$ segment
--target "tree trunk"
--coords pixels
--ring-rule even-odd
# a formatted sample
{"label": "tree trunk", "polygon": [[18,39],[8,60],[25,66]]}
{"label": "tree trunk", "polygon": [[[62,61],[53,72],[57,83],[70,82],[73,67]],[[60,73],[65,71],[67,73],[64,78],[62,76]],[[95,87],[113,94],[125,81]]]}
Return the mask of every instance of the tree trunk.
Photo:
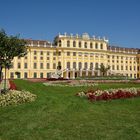
{"label": "tree trunk", "polygon": [[6,66],[5,68],[5,74],[4,85],[4,90],[6,90]]}
{"label": "tree trunk", "polygon": [[1,86],[2,79],[2,66],[0,66],[0,93],[1,95],[2,85]]}
{"label": "tree trunk", "polygon": [[0,65],[0,82],[2,79],[2,67]]}

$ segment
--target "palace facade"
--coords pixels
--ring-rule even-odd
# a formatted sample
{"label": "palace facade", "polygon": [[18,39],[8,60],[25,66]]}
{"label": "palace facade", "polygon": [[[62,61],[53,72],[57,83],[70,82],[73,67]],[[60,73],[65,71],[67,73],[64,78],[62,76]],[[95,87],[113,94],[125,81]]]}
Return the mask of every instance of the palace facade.
{"label": "palace facade", "polygon": [[39,40],[27,40],[28,52],[26,56],[21,58],[15,57],[12,63],[12,68],[7,71],[8,78],[49,78],[47,77],[57,78],[59,76],[69,79],[70,78],[74,79],[75,77],[90,76],[101,76],[100,71],[95,68],[100,67],[101,64],[103,64],[106,66],[110,65],[110,69],[106,75],[122,75],[133,78],[140,78],[140,50],[135,48],[126,48],[115,46],[110,46],[109,41],[105,38],[95,37],[91,37],[86,33],[82,34],[84,35],[79,36],[78,34],[74,36],[73,34],[69,35],[65,34],[56,36],[53,43],[47,41]]}

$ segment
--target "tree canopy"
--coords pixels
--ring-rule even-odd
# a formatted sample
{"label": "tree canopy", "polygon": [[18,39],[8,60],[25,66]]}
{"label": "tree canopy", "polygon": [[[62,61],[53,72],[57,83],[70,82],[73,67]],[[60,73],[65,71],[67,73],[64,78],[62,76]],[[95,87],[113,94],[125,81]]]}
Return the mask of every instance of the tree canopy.
{"label": "tree canopy", "polygon": [[110,68],[110,66],[105,67],[102,63],[100,66],[101,67],[97,69],[102,73],[103,76],[107,74],[107,72]]}
{"label": "tree canopy", "polygon": [[19,35],[13,36],[8,36],[2,28],[0,31],[0,74],[2,70],[2,68],[10,68],[11,63],[14,57],[19,56],[17,57],[21,57],[25,55],[26,55],[27,51],[26,42],[25,40],[19,38]]}

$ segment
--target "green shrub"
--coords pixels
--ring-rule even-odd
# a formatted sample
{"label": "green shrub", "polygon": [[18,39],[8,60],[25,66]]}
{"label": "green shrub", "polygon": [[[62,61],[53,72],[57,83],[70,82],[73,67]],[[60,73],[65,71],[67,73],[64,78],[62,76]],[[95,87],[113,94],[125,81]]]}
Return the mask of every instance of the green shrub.
{"label": "green shrub", "polygon": [[31,102],[35,100],[36,99],[36,95],[33,94],[27,91],[20,91],[14,90],[10,90],[5,94],[1,94],[0,97],[0,107],[6,106],[13,105],[21,104],[27,102]]}

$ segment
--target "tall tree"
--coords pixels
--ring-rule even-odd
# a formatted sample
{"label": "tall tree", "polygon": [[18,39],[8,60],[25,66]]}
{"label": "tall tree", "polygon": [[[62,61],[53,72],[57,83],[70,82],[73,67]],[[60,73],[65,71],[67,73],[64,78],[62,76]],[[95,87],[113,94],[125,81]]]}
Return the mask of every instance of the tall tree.
{"label": "tall tree", "polygon": [[[27,51],[26,43],[25,40],[21,39],[19,39],[19,36],[8,36],[5,32],[4,30],[0,30],[0,73],[1,73],[3,68],[5,68],[5,75],[6,73],[6,69],[9,69],[12,61],[14,58],[14,57],[18,56],[19,57],[24,57],[22,56],[26,55]],[[6,79],[6,74],[5,77]]]}
{"label": "tall tree", "polygon": [[104,76],[108,73],[107,72],[110,68],[110,66],[105,67],[103,63],[102,65],[101,63],[100,68],[97,69],[102,73],[103,77]]}
{"label": "tall tree", "polygon": [[4,66],[3,58],[4,56],[4,47],[6,38],[6,34],[4,30],[2,28],[0,31],[0,82],[2,78],[2,70]]}

